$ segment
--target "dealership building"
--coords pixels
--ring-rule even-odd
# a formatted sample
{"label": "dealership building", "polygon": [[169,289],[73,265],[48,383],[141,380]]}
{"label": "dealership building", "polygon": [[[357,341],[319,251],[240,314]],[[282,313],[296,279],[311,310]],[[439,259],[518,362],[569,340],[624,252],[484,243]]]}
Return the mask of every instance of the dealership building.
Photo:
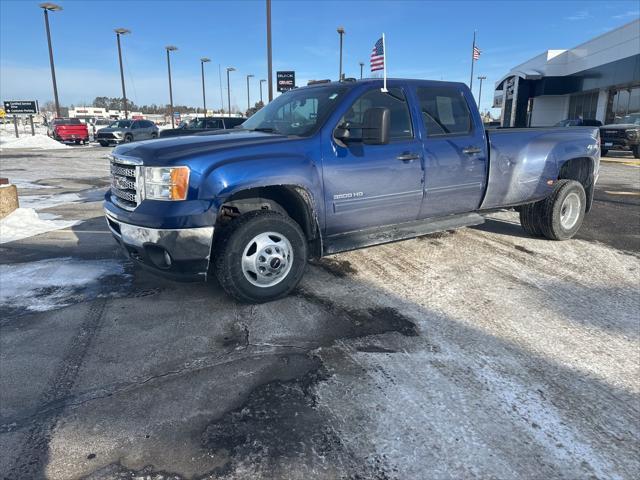
{"label": "dealership building", "polygon": [[515,67],[495,84],[493,107],[501,109],[500,123],[504,127],[550,126],[564,119],[596,119],[604,124],[610,123],[630,113],[640,112],[640,20],[636,20],[567,50],[549,50]]}

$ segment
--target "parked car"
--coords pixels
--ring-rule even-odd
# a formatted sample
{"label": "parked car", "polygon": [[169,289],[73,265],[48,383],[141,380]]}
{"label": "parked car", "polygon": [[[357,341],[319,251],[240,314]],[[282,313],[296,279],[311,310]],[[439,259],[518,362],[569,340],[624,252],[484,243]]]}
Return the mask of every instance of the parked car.
{"label": "parked car", "polygon": [[559,122],[554,125],[560,127],[565,127],[586,126],[593,126],[597,127],[602,126],[602,122],[598,120],[592,119],[583,119],[580,118],[576,119],[566,119]]}
{"label": "parked car", "polygon": [[246,118],[238,117],[207,117],[205,118],[196,118],[188,122],[181,124],[177,129],[165,129],[160,132],[160,138],[191,135],[226,129],[230,129],[240,125],[246,120]]}
{"label": "parked car", "polygon": [[87,125],[76,118],[54,118],[49,124],[47,130],[47,135],[61,142],[75,142],[76,144],[87,143],[89,139],[89,135]]}
{"label": "parked car", "polygon": [[602,126],[600,130],[601,150],[603,156],[607,155],[609,150],[614,150],[631,151],[635,158],[640,158],[640,113],[634,113],[618,118],[613,122],[615,123]]}
{"label": "parked car", "polygon": [[92,124],[94,138],[98,130],[103,129],[101,128],[106,128],[113,123],[113,120],[108,119],[104,118],[95,118]]}
{"label": "parked car", "polygon": [[118,120],[113,122],[106,128],[102,128],[98,130],[95,136],[95,140],[99,142],[102,146],[157,138],[159,130],[157,126],[152,122],[148,120]]}
{"label": "parked car", "polygon": [[292,90],[278,97],[246,121],[242,129],[221,131],[210,135],[185,137],[119,146],[111,154],[112,185],[103,204],[111,232],[134,262],[177,279],[204,279],[213,272],[226,292],[243,302],[263,302],[282,297],[296,287],[304,272],[307,259],[481,223],[484,214],[502,208],[517,207],[525,232],[559,241],[569,239],[577,232],[591,206],[599,168],[599,133],[597,128],[568,128],[484,130],[472,92],[462,83],[391,79],[385,92],[380,79],[367,80],[318,84]]}

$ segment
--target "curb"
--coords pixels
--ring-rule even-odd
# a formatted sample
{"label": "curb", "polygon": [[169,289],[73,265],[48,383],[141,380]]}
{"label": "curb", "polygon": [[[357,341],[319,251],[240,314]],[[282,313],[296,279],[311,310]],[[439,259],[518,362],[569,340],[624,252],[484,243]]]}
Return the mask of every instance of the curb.
{"label": "curb", "polygon": [[601,162],[617,164],[621,164],[633,166],[640,166],[640,160],[634,159],[617,159],[601,158],[600,160]]}

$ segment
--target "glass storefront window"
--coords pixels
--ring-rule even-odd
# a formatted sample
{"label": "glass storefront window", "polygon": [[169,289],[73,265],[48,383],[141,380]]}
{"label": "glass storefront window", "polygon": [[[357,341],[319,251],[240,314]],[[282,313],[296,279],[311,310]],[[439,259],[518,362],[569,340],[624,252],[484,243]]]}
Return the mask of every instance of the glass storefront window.
{"label": "glass storefront window", "polygon": [[640,112],[640,85],[627,88],[622,88],[615,90],[611,90],[609,93],[609,98],[607,108],[606,123],[613,123],[627,115]]}
{"label": "glass storefront window", "polygon": [[568,117],[569,120],[582,119],[595,119],[596,115],[598,95],[598,90],[593,90],[595,91],[572,95],[570,98]]}

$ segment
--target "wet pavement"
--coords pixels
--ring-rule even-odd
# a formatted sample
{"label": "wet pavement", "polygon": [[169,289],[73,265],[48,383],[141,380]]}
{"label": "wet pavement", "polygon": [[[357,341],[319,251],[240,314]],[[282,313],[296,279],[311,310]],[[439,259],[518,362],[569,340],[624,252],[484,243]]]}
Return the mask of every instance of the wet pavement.
{"label": "wet pavement", "polygon": [[43,211],[82,222],[70,228],[0,245],[1,288],[23,289],[32,301],[5,300],[0,321],[0,473],[7,478],[173,479],[194,478],[250,479],[595,478],[634,478],[640,468],[640,221],[639,217],[640,167],[603,163],[593,211],[575,240],[555,243],[525,235],[514,212],[497,212],[482,226],[336,255],[311,263],[299,288],[287,299],[258,306],[236,304],[215,284],[177,284],[136,269],[121,256],[102,218],[99,198],[107,184],[106,148],[57,152],[3,152],[1,175],[54,188],[22,190],[21,195],[77,194],[81,200],[54,205]]}

